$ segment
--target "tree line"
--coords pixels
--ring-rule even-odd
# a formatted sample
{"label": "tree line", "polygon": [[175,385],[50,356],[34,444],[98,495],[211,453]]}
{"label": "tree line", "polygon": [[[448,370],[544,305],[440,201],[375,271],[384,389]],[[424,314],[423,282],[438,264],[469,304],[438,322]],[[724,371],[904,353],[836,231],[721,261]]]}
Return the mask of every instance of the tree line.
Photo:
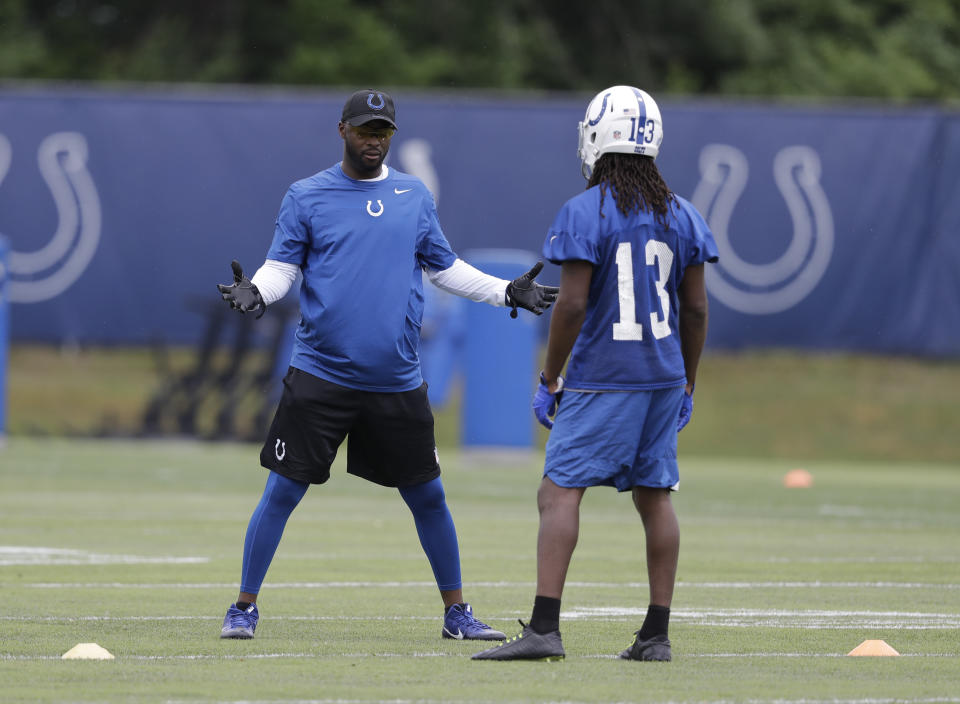
{"label": "tree line", "polygon": [[631,83],[657,94],[816,99],[875,98],[890,101],[948,103],[960,100],[960,0],[592,0],[587,3],[532,0],[171,0],[161,2],[107,0],[0,0],[0,79],[218,83],[323,86],[361,86],[592,92],[612,83]]}

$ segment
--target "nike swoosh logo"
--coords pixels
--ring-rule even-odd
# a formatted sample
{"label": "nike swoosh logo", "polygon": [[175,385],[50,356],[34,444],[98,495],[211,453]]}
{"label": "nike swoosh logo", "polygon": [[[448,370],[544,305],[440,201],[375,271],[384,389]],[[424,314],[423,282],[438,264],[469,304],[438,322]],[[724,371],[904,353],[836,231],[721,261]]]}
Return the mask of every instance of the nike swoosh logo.
{"label": "nike swoosh logo", "polygon": [[402,194],[408,192],[412,190],[412,188],[404,189],[399,189],[395,188],[394,190],[395,194]]}
{"label": "nike swoosh logo", "polygon": [[552,236],[550,239],[550,243],[552,243],[556,238],[557,240],[557,236]]}
{"label": "nike swoosh logo", "polygon": [[444,627],[445,632],[452,638],[460,640],[465,639],[461,629],[458,628],[457,633],[453,633]]}

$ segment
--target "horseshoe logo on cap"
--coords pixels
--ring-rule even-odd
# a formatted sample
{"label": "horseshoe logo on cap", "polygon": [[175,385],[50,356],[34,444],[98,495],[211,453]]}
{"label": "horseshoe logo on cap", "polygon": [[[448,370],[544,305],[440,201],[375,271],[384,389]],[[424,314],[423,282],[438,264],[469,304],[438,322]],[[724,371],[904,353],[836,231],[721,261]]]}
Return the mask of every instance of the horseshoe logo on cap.
{"label": "horseshoe logo on cap", "polygon": [[[381,94],[377,93],[371,93],[368,95],[367,102],[368,106],[375,110],[379,110],[384,108],[385,104],[385,99]],[[379,99],[379,105],[374,104],[374,95]]]}

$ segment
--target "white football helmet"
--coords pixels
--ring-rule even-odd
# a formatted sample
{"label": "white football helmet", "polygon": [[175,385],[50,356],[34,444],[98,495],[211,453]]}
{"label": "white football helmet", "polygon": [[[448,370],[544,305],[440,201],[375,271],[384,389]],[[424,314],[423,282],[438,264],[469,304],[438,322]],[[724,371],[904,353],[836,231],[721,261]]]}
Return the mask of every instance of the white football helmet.
{"label": "white football helmet", "polygon": [[609,88],[597,94],[588,106],[584,120],[578,124],[579,139],[578,156],[582,163],[581,170],[585,178],[589,179],[596,161],[601,155],[612,152],[644,155],[656,159],[663,137],[662,118],[657,104],[649,94],[632,86],[617,85]]}

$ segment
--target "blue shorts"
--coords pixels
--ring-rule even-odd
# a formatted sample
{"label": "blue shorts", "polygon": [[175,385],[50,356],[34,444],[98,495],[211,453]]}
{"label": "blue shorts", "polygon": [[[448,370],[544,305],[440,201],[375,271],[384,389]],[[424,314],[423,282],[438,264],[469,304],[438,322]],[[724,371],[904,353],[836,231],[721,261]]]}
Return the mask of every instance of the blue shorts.
{"label": "blue shorts", "polygon": [[677,458],[677,423],[684,386],[647,391],[617,392],[564,392],[547,445],[544,475],[561,487],[613,486],[619,491],[627,491],[636,486],[676,489],[679,481]]}

